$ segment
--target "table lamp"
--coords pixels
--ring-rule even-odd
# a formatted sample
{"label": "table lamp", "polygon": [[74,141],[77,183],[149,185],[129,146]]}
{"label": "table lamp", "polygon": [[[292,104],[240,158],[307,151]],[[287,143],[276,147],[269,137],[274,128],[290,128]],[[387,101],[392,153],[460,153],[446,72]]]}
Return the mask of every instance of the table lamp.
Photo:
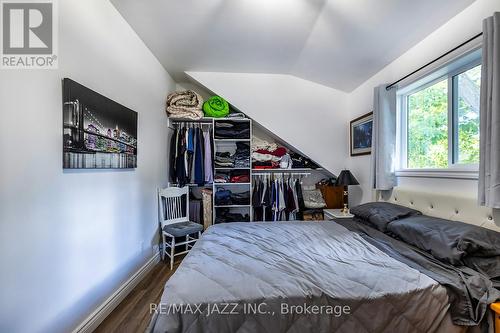
{"label": "table lamp", "polygon": [[339,186],[343,186],[344,188],[343,199],[343,203],[344,207],[342,211],[345,214],[349,213],[348,212],[348,205],[347,201],[348,193],[348,186],[351,185],[359,185],[359,183],[352,173],[349,170],[345,169],[346,170],[342,170],[337,179],[336,185]]}

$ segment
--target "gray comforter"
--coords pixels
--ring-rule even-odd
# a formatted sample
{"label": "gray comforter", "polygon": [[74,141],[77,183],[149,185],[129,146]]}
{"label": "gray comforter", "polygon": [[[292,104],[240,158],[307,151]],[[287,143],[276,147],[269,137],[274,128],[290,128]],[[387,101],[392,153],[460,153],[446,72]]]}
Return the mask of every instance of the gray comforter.
{"label": "gray comforter", "polygon": [[160,305],[151,307],[155,314],[148,328],[150,332],[365,332],[408,332],[459,331],[459,327],[452,325],[448,312],[449,301],[446,289],[428,276],[389,256],[356,233],[348,230],[337,223],[284,222],[280,223],[235,223],[216,225],[208,229],[166,284]]}

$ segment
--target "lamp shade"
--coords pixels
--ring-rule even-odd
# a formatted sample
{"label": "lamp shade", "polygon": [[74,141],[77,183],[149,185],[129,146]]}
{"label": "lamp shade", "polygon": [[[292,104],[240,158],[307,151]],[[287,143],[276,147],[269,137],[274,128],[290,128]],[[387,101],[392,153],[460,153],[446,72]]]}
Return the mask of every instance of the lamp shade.
{"label": "lamp shade", "polygon": [[352,173],[348,170],[342,170],[337,179],[337,180],[336,184],[339,185],[343,186],[354,185],[359,185],[359,183]]}

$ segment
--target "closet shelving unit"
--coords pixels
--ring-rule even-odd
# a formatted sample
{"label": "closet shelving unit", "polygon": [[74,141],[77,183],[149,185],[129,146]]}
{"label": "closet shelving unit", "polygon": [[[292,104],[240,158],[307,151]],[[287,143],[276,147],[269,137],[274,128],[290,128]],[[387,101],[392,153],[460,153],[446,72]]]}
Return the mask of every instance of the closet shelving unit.
{"label": "closet shelving unit", "polygon": [[[252,178],[251,159],[251,149],[249,150],[249,163],[248,167],[213,167],[214,176],[219,171],[231,173],[231,171],[240,170],[248,170],[250,182],[240,183],[212,183],[201,185],[191,183],[185,185],[193,188],[212,188],[213,194],[213,223],[215,223],[218,210],[224,208],[241,212],[243,215],[248,214],[251,221],[253,213],[251,207],[252,199],[251,182]],[[169,118],[169,126],[172,130],[177,125],[181,126],[190,124],[199,125],[206,125],[211,127],[212,137],[214,145],[212,160],[215,160],[215,155],[218,150],[223,147],[234,146],[238,142],[242,142],[246,143],[251,147],[252,129],[252,120],[248,118],[213,118],[205,117],[197,120],[178,118]],[[215,138],[215,125],[217,121],[230,122],[244,122],[249,124],[250,134],[249,138]],[[218,188],[225,188],[229,190],[235,190],[235,194],[248,191],[250,193],[249,204],[219,205],[215,205],[215,194]],[[170,186],[175,186],[178,184],[173,183],[169,183]]]}
{"label": "closet shelving unit", "polygon": [[[221,183],[213,182],[213,222],[215,225],[218,212],[222,209],[229,209],[243,214],[243,215],[247,214],[252,222],[252,215],[253,215],[251,203],[252,203],[252,185],[251,152],[252,124],[252,120],[248,118],[215,118],[213,121],[213,125],[214,155],[214,161],[215,159],[215,155],[219,148],[233,146],[239,142],[243,142],[249,144],[249,163],[248,167],[214,167],[214,177],[217,172],[227,172],[231,174],[231,171],[242,170],[247,170],[250,182],[240,183],[233,183],[229,182],[225,183]],[[248,124],[250,133],[248,138],[216,138],[216,124],[218,121],[225,122],[243,122]],[[233,193],[240,193],[248,191],[249,193],[249,200],[248,204],[217,205],[215,199],[215,195],[218,189],[223,188],[236,192]],[[221,151],[226,151],[222,149]]]}
{"label": "closet shelving unit", "polygon": [[[215,182],[202,185],[194,184],[185,184],[191,188],[211,188],[213,192],[212,203],[213,201],[212,212],[212,222],[214,225],[217,217],[217,211],[225,208],[235,212],[249,215],[251,221],[253,220],[252,197],[253,193],[252,188],[254,181],[254,176],[271,175],[285,175],[300,174],[305,176],[318,173],[328,172],[324,169],[320,167],[314,169],[312,168],[271,169],[252,169],[251,146],[254,133],[252,120],[248,118],[211,118],[205,117],[197,120],[187,119],[169,119],[169,127],[173,129],[176,124],[181,125],[187,125],[191,124],[198,125],[205,125],[211,128],[213,144],[212,158],[215,160],[215,155],[219,148],[224,147],[234,147],[237,142],[244,142],[250,145],[249,157],[250,165],[244,168],[238,167],[213,167],[214,177],[217,172],[225,172],[230,173],[237,170],[247,170],[249,176],[250,182],[240,183],[219,183]],[[225,138],[223,139],[215,137],[215,127],[217,121],[230,122],[247,122],[250,129],[250,138]],[[239,193],[249,191],[250,195],[249,204],[219,205],[215,205],[215,194],[218,188],[224,188]],[[177,185],[173,183],[168,184],[172,186]]]}
{"label": "closet shelving unit", "polygon": [[309,168],[299,168],[285,169],[281,169],[277,168],[275,169],[252,169],[252,172],[266,173],[274,173],[272,172],[279,173],[286,173],[303,172],[307,172],[322,171],[325,169],[321,168],[315,168],[317,169]]}

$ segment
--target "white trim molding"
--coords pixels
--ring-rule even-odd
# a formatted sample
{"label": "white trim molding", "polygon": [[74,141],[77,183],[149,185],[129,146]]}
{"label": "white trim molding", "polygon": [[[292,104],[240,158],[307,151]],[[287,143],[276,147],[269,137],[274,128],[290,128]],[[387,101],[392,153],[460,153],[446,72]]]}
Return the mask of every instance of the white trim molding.
{"label": "white trim molding", "polygon": [[463,179],[478,180],[478,170],[465,170],[443,169],[405,169],[403,170],[396,171],[396,177],[412,177],[435,178]]}
{"label": "white trim molding", "polygon": [[160,255],[157,251],[154,256],[148,260],[145,264],[126,281],[107,299],[94,311],[76,328],[73,331],[73,333],[92,333],[102,322],[120,303],[160,260]]}

